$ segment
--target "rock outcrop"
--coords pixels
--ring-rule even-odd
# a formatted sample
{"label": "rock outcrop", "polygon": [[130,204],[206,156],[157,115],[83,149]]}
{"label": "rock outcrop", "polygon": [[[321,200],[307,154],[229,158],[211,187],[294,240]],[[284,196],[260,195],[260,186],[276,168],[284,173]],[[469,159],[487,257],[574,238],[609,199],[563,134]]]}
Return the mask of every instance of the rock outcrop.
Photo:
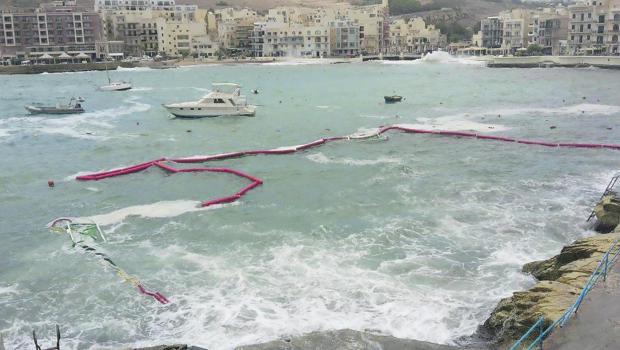
{"label": "rock outcrop", "polygon": [[594,210],[597,220],[595,230],[602,233],[608,233],[615,229],[620,223],[620,200],[615,192],[611,192],[603,197],[601,201],[595,206]]}
{"label": "rock outcrop", "polygon": [[542,316],[546,321],[545,327],[549,325],[560,317],[570,305],[574,303],[581,290],[611,244],[620,237],[620,229],[610,234],[594,236],[578,240],[562,249],[559,254],[549,259],[526,264],[523,268],[523,272],[530,273],[540,281],[528,291],[514,293],[511,297],[501,300],[483,326],[488,331],[495,336],[500,348],[504,348],[518,339],[533,324]]}
{"label": "rock outcrop", "polygon": [[472,349],[466,348],[435,344],[427,342],[408,339],[402,339],[389,336],[377,335],[348,329],[340,330],[313,332],[302,336],[277,340],[262,344],[243,346],[235,350],[312,350],[319,349],[360,350],[365,349],[398,350],[406,349],[411,350],[445,350]]}

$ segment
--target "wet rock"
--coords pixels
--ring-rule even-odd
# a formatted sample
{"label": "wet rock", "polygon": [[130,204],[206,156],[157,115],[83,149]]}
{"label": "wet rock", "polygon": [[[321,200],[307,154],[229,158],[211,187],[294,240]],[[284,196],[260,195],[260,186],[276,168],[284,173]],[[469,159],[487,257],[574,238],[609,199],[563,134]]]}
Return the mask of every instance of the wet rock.
{"label": "wet rock", "polygon": [[559,318],[566,309],[574,302],[581,289],[561,283],[553,281],[541,281],[528,291],[522,292],[516,292],[510,297],[501,300],[483,326],[495,335],[501,349],[518,339],[542,316],[546,319],[545,327],[551,324],[553,320]]}
{"label": "wet rock", "polygon": [[[183,344],[177,344],[173,345],[162,345],[150,347],[142,348],[136,348],[132,350],[189,350],[187,345]],[[198,350],[201,348],[192,347],[190,349]]]}
{"label": "wet rock", "polygon": [[616,232],[605,235],[598,235],[578,240],[562,249],[560,253],[550,259],[528,263],[523,266],[523,272],[531,274],[540,281],[528,291],[516,292],[510,297],[501,300],[483,326],[484,331],[489,332],[493,335],[501,348],[508,347],[524,333],[543,315],[546,327],[559,318],[572,303],[574,303],[581,290],[611,244],[620,237],[620,229]]}
{"label": "wet rock", "polygon": [[613,231],[620,222],[620,198],[617,197],[616,193],[610,193],[602,198],[602,200],[595,206],[594,210],[597,220],[595,230],[602,233],[607,233]]}
{"label": "wet rock", "polygon": [[314,332],[301,336],[272,341],[267,343],[239,347],[235,350],[297,350],[336,349],[340,350],[355,349],[367,349],[400,350],[404,349],[413,350],[444,350],[473,349],[435,344],[427,342],[407,339],[402,339],[389,336],[378,335],[365,332],[356,331],[348,329],[343,330],[325,331],[320,331]]}

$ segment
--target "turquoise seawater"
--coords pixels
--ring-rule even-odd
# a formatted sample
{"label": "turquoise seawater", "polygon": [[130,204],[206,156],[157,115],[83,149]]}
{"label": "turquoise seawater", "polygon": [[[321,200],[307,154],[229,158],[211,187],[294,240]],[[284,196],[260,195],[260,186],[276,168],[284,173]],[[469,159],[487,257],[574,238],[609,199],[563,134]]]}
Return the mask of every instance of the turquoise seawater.
{"label": "turquoise seawater", "polygon": [[[218,65],[162,70],[139,69],[112,71],[114,79],[130,79],[136,88],[127,92],[98,92],[95,87],[106,82],[105,72],[0,76],[0,327],[7,349],[31,348],[30,332],[35,328],[46,346],[52,339],[54,324],[60,324],[66,348],[111,348],[179,341],[218,350],[318,330],[349,328],[444,343],[472,333],[500,299],[532,285],[534,280],[520,272],[521,264],[556,254],[563,244],[590,233],[584,220],[609,179],[620,167],[620,152],[607,150],[549,148],[497,142],[388,132],[387,139],[337,142],[291,155],[246,157],[207,164],[233,168],[261,178],[265,182],[238,202],[198,211],[198,201],[229,195],[246,185],[248,181],[225,174],[181,174],[170,176],[156,167],[134,175],[93,182],[74,182],[75,175],[135,164],[164,156],[179,157],[295,145],[330,136],[346,135],[396,123],[436,129],[477,130],[493,135],[553,141],[620,143],[620,71],[589,69],[493,69],[453,60],[443,62],[324,64]],[[256,116],[192,120],[171,119],[161,103],[199,99],[214,82],[239,82],[247,93],[256,87],[261,94],[247,96],[259,108]],[[72,247],[68,236],[49,232],[45,224],[60,216],[93,217],[102,224],[109,242],[96,245],[120,266],[171,300],[165,307],[140,294],[96,258]],[[72,96],[84,96],[87,114],[64,116],[26,116],[23,106],[34,101],[49,102]],[[395,93],[406,96],[401,104],[385,105],[382,96]],[[57,182],[55,188],[47,188],[48,179]]]}

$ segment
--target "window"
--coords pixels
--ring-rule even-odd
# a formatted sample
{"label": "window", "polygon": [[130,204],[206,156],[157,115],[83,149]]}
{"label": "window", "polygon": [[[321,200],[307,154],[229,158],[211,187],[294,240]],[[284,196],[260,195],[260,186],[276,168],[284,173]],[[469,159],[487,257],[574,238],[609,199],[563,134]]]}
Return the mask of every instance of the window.
{"label": "window", "polygon": [[618,35],[613,35],[612,38],[612,42],[617,43],[618,41]]}
{"label": "window", "polygon": [[220,98],[216,98],[215,100],[214,98],[214,103],[219,104],[224,104],[225,102],[224,100]]}

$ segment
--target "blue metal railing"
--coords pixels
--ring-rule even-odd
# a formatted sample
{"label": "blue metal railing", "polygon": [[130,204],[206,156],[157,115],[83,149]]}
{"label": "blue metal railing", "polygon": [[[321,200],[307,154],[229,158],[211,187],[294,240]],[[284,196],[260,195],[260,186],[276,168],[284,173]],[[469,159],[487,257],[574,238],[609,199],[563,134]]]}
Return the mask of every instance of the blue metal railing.
{"label": "blue metal railing", "polygon": [[[607,186],[600,198],[599,203],[604,197],[614,191],[613,190],[613,189],[616,184],[616,183],[620,177],[620,174],[616,174],[618,175],[613,176]],[[593,210],[592,209],[591,213],[586,221],[589,222],[595,215],[595,211]]]}
{"label": "blue metal railing", "polygon": [[[557,327],[563,327],[568,321],[578,310],[582,302],[585,297],[595,285],[601,277],[605,280],[608,272],[620,255],[620,238],[612,243],[602,258],[597,267],[593,272],[574,303],[569,307],[561,317],[553,322],[550,326],[543,330],[544,324],[544,317],[540,317],[528,330],[521,338],[514,343],[510,350],[515,350],[524,348],[530,350],[538,346],[542,349],[544,339]],[[526,340],[538,329],[539,334],[528,346]]]}

